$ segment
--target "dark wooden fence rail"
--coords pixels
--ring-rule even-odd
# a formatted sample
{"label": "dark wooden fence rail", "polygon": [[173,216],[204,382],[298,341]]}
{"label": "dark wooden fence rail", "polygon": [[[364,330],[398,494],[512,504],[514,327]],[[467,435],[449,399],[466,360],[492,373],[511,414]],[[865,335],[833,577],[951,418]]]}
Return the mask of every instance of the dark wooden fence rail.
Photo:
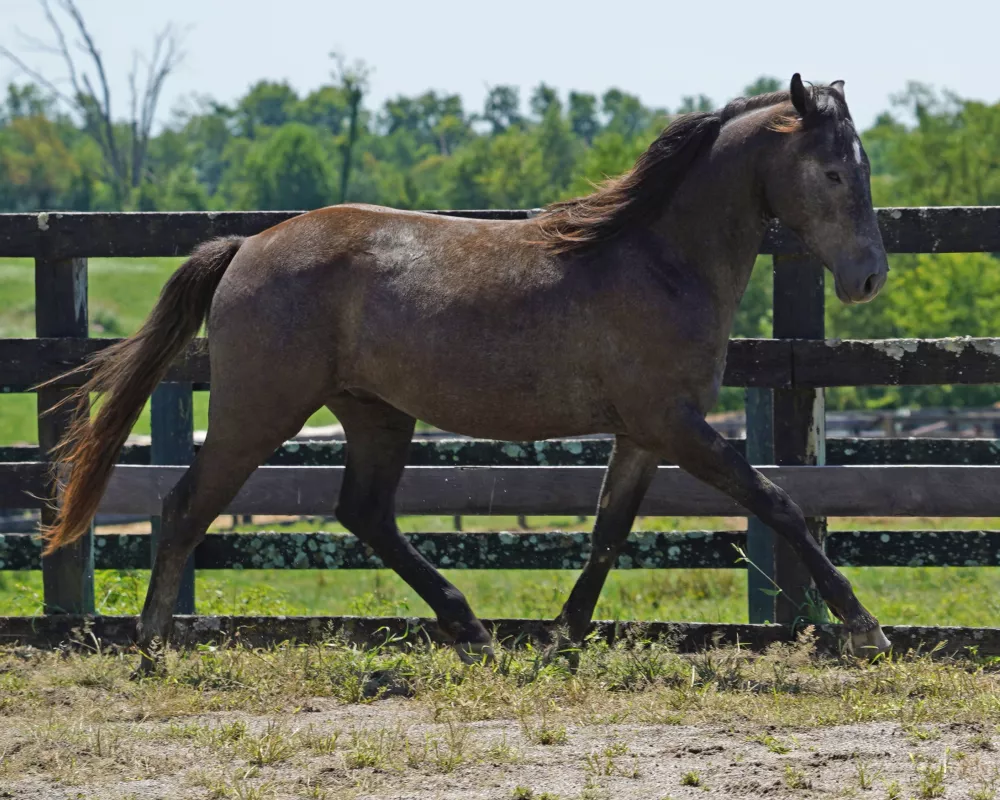
{"label": "dark wooden fence rail", "polygon": [[[825,516],[1000,516],[1000,448],[995,440],[826,439],[823,429],[824,386],[1000,383],[1000,338],[857,341],[823,339],[823,271],[787,229],[769,231],[761,251],[775,256],[775,339],[731,341],[724,383],[748,388],[748,455],[792,493],[836,563],[844,565],[1000,565],[1000,531],[825,531]],[[113,340],[86,338],[86,257],[178,256],[211,236],[255,233],[301,212],[63,213],[0,215],[0,256],[35,259],[37,338],[0,340],[0,392],[23,392],[85,360]],[[465,440],[417,442],[399,495],[403,514],[591,514],[610,444],[606,438],[537,443],[506,443]],[[206,345],[199,339],[180,357],[153,398],[153,445],[126,447],[102,507],[106,511],[156,516],[160,500],[192,457],[191,392],[210,387]],[[86,536],[75,549],[43,561],[34,536],[0,534],[0,569],[43,569],[46,613],[92,611],[94,568],[147,568],[155,554],[147,535]],[[767,529],[752,521],[748,531],[634,532],[617,568],[737,567],[735,546],[746,549],[765,573],[793,597],[806,591],[809,582]],[[331,514],[342,469],[344,446],[338,442],[288,442],[259,469],[229,510],[235,513]],[[195,554],[191,568],[375,568],[379,560],[352,537],[336,534],[211,535]],[[416,546],[443,568],[578,568],[587,556],[589,537],[575,533],[413,534]],[[879,209],[879,222],[888,251],[898,253],[1000,252],[1000,207]],[[39,447],[0,447],[0,508],[38,508],[51,492],[44,456],[67,421],[57,416],[39,419]],[[735,504],[666,464],[661,467],[641,514],[743,516]],[[762,582],[751,581],[750,622],[784,619]],[[436,213],[495,219],[525,219],[532,211],[457,211]],[[194,611],[193,571],[177,603],[179,613]],[[40,412],[59,398],[68,385],[38,393]]]}
{"label": "dark wooden fence rail", "polygon": [[[940,339],[853,340],[733,339],[729,345],[724,385],[776,389],[812,389],[835,386],[886,385],[979,384],[1000,382],[1000,338],[959,337]],[[0,392],[23,392],[40,382],[55,377],[69,367],[83,364],[92,354],[114,343],[115,339],[77,339],[37,338],[0,340]],[[200,339],[191,344],[167,374],[166,381],[195,383],[198,388],[208,388],[210,379],[206,341]],[[85,373],[66,384],[82,382]]]}
{"label": "dark wooden fence rail", "polygon": [[[225,235],[252,235],[301,213],[297,211],[262,211],[258,212],[160,212],[108,213],[62,212],[11,214],[0,214],[0,256],[56,259],[78,257],[150,257],[186,255],[196,245],[208,238]],[[983,207],[887,208],[877,210],[883,240],[888,251],[900,253],[1000,252],[1000,206]],[[769,232],[761,248],[762,254],[799,254],[804,251],[797,237],[788,230],[777,227]],[[455,210],[432,212],[452,216],[504,220],[525,219],[535,211],[531,210]]]}

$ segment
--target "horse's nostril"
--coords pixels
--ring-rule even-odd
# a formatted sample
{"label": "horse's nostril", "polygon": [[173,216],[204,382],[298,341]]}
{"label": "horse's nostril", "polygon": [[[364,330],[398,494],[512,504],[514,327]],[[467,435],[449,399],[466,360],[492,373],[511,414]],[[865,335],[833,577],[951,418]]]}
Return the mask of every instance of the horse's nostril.
{"label": "horse's nostril", "polygon": [[864,287],[864,292],[866,296],[870,295],[874,292],[877,281],[877,278],[874,274],[869,276],[865,282]]}

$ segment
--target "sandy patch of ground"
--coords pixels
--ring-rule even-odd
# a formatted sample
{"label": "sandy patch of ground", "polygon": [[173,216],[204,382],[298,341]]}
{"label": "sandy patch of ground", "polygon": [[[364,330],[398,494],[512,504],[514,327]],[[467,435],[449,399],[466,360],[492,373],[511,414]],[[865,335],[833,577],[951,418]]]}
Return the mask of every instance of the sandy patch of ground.
{"label": "sandy patch of ground", "polygon": [[835,797],[994,800],[1000,780],[1000,673],[995,659],[950,659],[910,653],[873,663],[817,656],[808,631],[797,643],[773,645],[761,654],[730,646],[684,656],[659,643],[628,642],[585,647],[575,671],[528,648],[501,651],[495,665],[464,667],[448,649],[419,646],[360,650],[338,641],[306,646],[203,648],[168,655],[162,675],[144,681],[129,681],[135,655],[110,649],[93,652],[0,648],[0,797],[33,800],[231,798],[235,800],[405,798],[416,800],[659,800],[688,798]]}
{"label": "sandy patch of ground", "polygon": [[[433,722],[426,707],[399,698],[368,705],[341,705],[319,698],[300,713],[252,716],[223,712],[175,721],[142,722],[105,726],[103,744],[92,726],[84,736],[70,729],[61,744],[48,740],[48,754],[19,776],[0,779],[0,796],[28,800],[76,800],[80,798],[276,798],[291,797],[508,800],[512,798],[611,799],[810,797],[993,798],[1000,761],[985,727],[972,724],[931,725],[908,731],[895,724],[880,723],[773,731],[736,726],[607,724],[554,726],[543,745],[537,732],[512,719],[450,724]],[[45,741],[44,722],[8,719],[0,732],[0,758],[10,758]],[[65,758],[51,758],[61,748]]]}

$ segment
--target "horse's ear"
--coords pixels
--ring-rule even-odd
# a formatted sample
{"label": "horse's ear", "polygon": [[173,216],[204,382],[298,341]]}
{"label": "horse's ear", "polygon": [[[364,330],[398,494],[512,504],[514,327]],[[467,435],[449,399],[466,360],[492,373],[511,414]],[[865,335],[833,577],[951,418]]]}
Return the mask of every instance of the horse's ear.
{"label": "horse's ear", "polygon": [[799,115],[804,118],[810,114],[815,108],[815,103],[812,94],[811,89],[807,89],[803,83],[799,73],[795,73],[791,78],[790,92],[792,103]]}
{"label": "horse's ear", "polygon": [[846,98],[844,86],[845,86],[845,80],[836,80],[829,85],[838,92],[843,100],[846,102]]}

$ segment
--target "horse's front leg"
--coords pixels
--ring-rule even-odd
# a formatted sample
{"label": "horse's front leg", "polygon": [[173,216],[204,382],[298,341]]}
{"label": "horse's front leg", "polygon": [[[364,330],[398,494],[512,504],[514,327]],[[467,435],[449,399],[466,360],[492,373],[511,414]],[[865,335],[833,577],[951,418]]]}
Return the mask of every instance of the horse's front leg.
{"label": "horse's front leg", "polygon": [[593,531],[591,553],[556,622],[566,627],[572,644],[580,644],[591,622],[597,602],[609,572],[615,562],[620,549],[629,534],[638,509],[658,466],[658,456],[641,448],[627,437],[618,435],[602,487]]}
{"label": "horse's front leg", "polygon": [[789,542],[809,571],[823,599],[848,630],[855,653],[873,656],[888,650],[890,645],[875,617],[858,601],[849,582],[834,566],[809,531],[803,513],[787,494],[750,465],[721,435],[706,422],[703,415],[692,406],[683,406],[670,413],[664,421],[654,426],[644,425],[632,434],[642,445],[654,450],[705,483],[730,496]]}

